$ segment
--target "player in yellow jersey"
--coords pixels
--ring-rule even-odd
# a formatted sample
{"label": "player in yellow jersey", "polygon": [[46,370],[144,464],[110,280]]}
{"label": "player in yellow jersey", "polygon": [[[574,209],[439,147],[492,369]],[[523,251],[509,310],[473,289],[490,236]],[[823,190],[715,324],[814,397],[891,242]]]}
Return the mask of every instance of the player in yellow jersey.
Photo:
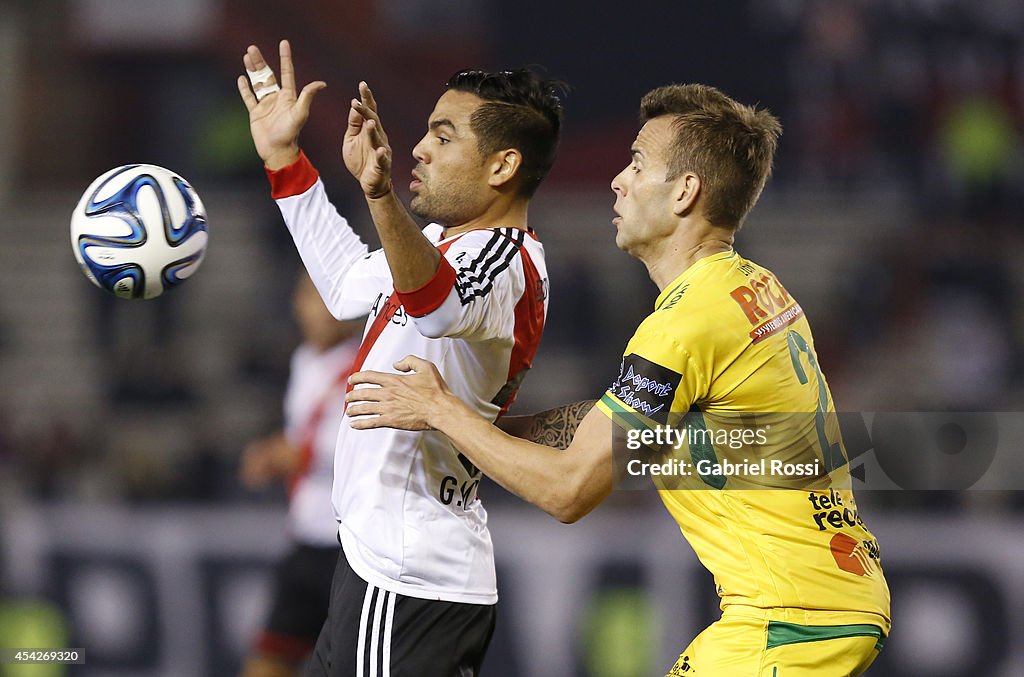
{"label": "player in yellow jersey", "polygon": [[741,105],[714,88],[700,85],[675,85],[652,90],[641,102],[642,127],[631,149],[632,163],[613,180],[618,246],[643,262],[661,293],[625,350],[618,379],[596,404],[578,403],[501,424],[513,437],[477,416],[453,396],[430,363],[411,356],[394,365],[408,376],[365,372],[353,375],[349,411],[354,427],[434,428],[443,431],[476,466],[508,489],[567,523],[583,517],[607,496],[622,475],[652,481],[702,563],[715,575],[723,616],[696,637],[668,674],[689,677],[843,677],[862,674],[876,657],[889,631],[889,594],[881,569],[879,546],[858,514],[833,404],[802,309],[773,274],[732,250],[733,238],[767,181],[781,126],[768,112]]}

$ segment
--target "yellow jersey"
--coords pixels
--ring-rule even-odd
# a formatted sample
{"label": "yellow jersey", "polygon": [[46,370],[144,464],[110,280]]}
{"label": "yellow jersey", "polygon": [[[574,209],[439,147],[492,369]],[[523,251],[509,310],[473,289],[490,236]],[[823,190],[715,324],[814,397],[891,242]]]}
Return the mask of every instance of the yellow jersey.
{"label": "yellow jersey", "polygon": [[[714,574],[723,611],[731,604],[776,610],[795,623],[872,623],[889,632],[889,593],[882,571],[878,543],[859,516],[831,395],[816,358],[811,330],[800,306],[768,270],[730,251],[701,258],[666,287],[657,299],[654,312],[641,323],[625,350],[618,379],[596,405],[616,423],[617,437],[625,436],[627,448],[675,452],[642,461],[629,455],[629,474],[647,470],[669,511],[703,564]],[[622,446],[616,441],[616,470],[624,472]]]}

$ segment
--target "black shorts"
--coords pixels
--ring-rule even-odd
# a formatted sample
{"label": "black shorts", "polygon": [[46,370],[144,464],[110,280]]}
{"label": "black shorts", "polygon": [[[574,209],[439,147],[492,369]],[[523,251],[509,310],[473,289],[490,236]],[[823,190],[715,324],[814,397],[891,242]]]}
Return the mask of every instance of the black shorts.
{"label": "black shorts", "polygon": [[468,677],[477,675],[495,627],[495,606],[458,603],[415,598],[383,590],[363,580],[352,570],[343,553],[338,560],[331,591],[329,616],[320,634],[305,677]]}
{"label": "black shorts", "polygon": [[263,630],[257,638],[255,649],[258,654],[296,663],[301,662],[313,648],[322,626],[327,617],[332,577],[341,549],[337,547],[316,547],[305,545],[296,545],[278,565],[275,576],[275,588],[270,615]]}

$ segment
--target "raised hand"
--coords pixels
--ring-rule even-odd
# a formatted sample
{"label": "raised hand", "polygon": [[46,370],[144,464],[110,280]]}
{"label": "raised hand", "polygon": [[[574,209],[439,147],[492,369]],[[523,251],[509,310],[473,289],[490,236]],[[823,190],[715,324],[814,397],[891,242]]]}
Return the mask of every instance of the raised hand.
{"label": "raised hand", "polygon": [[392,151],[380,120],[375,99],[369,87],[364,81],[359,86],[360,99],[352,99],[343,145],[342,154],[346,167],[359,182],[366,196],[370,198],[382,197],[392,190],[391,175]]}
{"label": "raised hand", "polygon": [[[279,169],[295,161],[299,155],[298,137],[309,116],[310,108],[314,95],[327,85],[322,81],[314,81],[304,86],[300,93],[296,94],[295,77],[290,45],[287,40],[282,40],[279,47],[280,65],[280,90],[257,98],[263,89],[278,84],[272,73],[270,79],[261,83],[251,84],[246,76],[239,76],[237,83],[240,95],[249,113],[250,129],[257,152],[269,169]],[[243,63],[247,71],[259,71],[268,65],[258,47],[250,44],[243,58]]]}

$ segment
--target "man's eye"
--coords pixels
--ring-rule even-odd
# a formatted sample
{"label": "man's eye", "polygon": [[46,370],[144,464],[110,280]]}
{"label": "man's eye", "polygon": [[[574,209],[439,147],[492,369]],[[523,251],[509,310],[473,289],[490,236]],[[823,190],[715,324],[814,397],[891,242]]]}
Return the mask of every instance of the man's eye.
{"label": "man's eye", "polygon": [[441,145],[445,145],[445,144],[449,143],[450,140],[444,137],[438,137],[438,140]]}
{"label": "man's eye", "polygon": [[631,170],[635,173],[639,173],[640,169],[638,165],[634,164],[632,165],[631,166]]}

